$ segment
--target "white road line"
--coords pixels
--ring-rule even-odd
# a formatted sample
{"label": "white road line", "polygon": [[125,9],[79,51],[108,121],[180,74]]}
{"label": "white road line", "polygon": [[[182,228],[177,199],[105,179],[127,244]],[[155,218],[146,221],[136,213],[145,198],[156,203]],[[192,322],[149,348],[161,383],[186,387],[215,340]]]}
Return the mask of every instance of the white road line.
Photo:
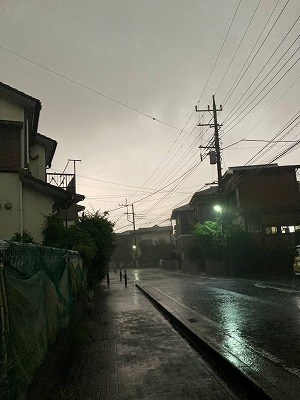
{"label": "white road line", "polygon": [[299,290],[297,290],[281,288],[269,285],[259,284],[261,283],[257,283],[253,285],[256,287],[267,289],[273,289],[281,292],[290,293],[300,293]]}

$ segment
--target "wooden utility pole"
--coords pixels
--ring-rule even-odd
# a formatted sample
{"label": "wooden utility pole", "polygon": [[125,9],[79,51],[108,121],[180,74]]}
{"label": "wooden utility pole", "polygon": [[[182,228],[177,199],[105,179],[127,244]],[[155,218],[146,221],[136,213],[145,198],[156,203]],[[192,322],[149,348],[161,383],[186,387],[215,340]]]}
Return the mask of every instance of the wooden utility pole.
{"label": "wooden utility pole", "polygon": [[[129,204],[127,202],[127,198],[126,200],[126,204],[120,204],[121,207],[126,207],[127,220],[133,224],[133,243],[132,247],[133,255],[133,260],[134,268],[137,268],[137,250],[136,231],[135,218],[134,205],[132,202],[131,206],[132,212],[128,212],[128,208]],[[129,215],[132,215],[132,221],[129,220]]]}
{"label": "wooden utility pole", "polygon": [[81,162],[81,160],[77,159],[68,159],[68,162],[73,162],[73,166],[74,182],[74,189],[76,195],[76,189],[77,191],[76,186],[76,162]]}
{"label": "wooden utility pole", "polygon": [[[197,109],[197,105],[194,110],[197,112],[212,112],[213,116],[214,123],[212,124],[198,124],[198,126],[208,126],[212,128],[214,128],[214,147],[216,154],[217,173],[218,175],[218,184],[219,192],[222,192],[223,189],[222,184],[222,172],[221,159],[220,148],[219,133],[219,129],[222,125],[218,124],[217,117],[217,112],[222,111],[222,107],[221,105],[219,109],[216,108],[215,97],[213,94],[213,109],[211,110],[209,105],[208,108],[203,110]],[[212,147],[206,147],[200,146],[201,148],[205,148],[209,149]]]}

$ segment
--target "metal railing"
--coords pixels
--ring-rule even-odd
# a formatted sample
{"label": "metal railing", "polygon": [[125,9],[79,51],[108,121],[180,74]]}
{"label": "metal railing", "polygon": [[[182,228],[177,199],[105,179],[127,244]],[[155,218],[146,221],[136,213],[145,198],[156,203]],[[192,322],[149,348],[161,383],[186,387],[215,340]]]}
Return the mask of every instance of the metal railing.
{"label": "metal railing", "polygon": [[50,185],[56,186],[65,190],[69,189],[71,185],[70,185],[72,180],[76,177],[75,176],[74,174],[54,173],[47,173],[46,175],[47,179],[47,183],[52,184]]}

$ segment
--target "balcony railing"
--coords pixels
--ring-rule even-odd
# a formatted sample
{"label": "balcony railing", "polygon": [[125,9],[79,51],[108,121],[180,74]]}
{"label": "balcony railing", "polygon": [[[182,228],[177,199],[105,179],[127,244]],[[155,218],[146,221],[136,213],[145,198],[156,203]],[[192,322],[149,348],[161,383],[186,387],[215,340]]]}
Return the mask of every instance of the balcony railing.
{"label": "balcony railing", "polygon": [[47,183],[51,184],[52,185],[63,189],[71,192],[75,192],[75,176],[74,174],[54,173],[48,173],[46,174],[47,178]]}

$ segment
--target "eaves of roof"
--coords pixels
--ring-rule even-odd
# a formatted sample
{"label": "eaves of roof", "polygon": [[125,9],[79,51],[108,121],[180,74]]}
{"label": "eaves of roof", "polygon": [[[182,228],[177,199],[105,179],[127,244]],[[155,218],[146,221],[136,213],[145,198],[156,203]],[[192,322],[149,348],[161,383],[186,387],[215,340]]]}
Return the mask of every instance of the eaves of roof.
{"label": "eaves of roof", "polygon": [[30,117],[30,129],[33,137],[36,135],[37,131],[40,112],[41,108],[42,108],[40,100],[26,94],[0,81],[0,93],[11,99],[12,101],[16,102],[24,107],[25,111]]}
{"label": "eaves of roof", "polygon": [[60,206],[65,205],[69,206],[74,203],[77,203],[84,200],[85,196],[80,194],[75,194],[75,196],[70,195],[67,191],[63,189],[53,185],[47,183],[30,175],[21,173],[20,175],[20,179],[24,185],[38,192],[50,197],[54,198],[56,203]]}
{"label": "eaves of roof", "polygon": [[238,166],[234,167],[229,167],[228,169],[223,176],[223,180],[225,180],[229,178],[233,175],[238,175],[242,173],[249,173],[254,174],[266,171],[281,171],[288,170],[293,171],[300,168],[300,165],[286,165],[280,166],[277,164],[264,164],[262,165]]}
{"label": "eaves of roof", "polygon": [[41,104],[40,100],[28,95],[27,94],[16,89],[2,82],[0,82],[0,92],[2,93],[13,100],[14,100],[26,107],[34,108],[39,107],[41,110]]}
{"label": "eaves of roof", "polygon": [[195,199],[196,200],[215,198],[219,194],[218,189],[218,187],[211,187],[204,190],[200,191],[194,193],[191,199],[189,204],[192,205]]}
{"label": "eaves of roof", "polygon": [[165,226],[160,226],[156,225],[156,226],[145,228],[140,228],[137,230],[137,234],[142,233],[153,232],[170,231],[174,229],[169,225]]}
{"label": "eaves of roof", "polygon": [[188,212],[193,210],[193,206],[192,208],[189,204],[185,204],[187,205],[184,205],[175,209],[173,209],[171,215],[171,219],[176,219],[176,217],[179,213]]}

